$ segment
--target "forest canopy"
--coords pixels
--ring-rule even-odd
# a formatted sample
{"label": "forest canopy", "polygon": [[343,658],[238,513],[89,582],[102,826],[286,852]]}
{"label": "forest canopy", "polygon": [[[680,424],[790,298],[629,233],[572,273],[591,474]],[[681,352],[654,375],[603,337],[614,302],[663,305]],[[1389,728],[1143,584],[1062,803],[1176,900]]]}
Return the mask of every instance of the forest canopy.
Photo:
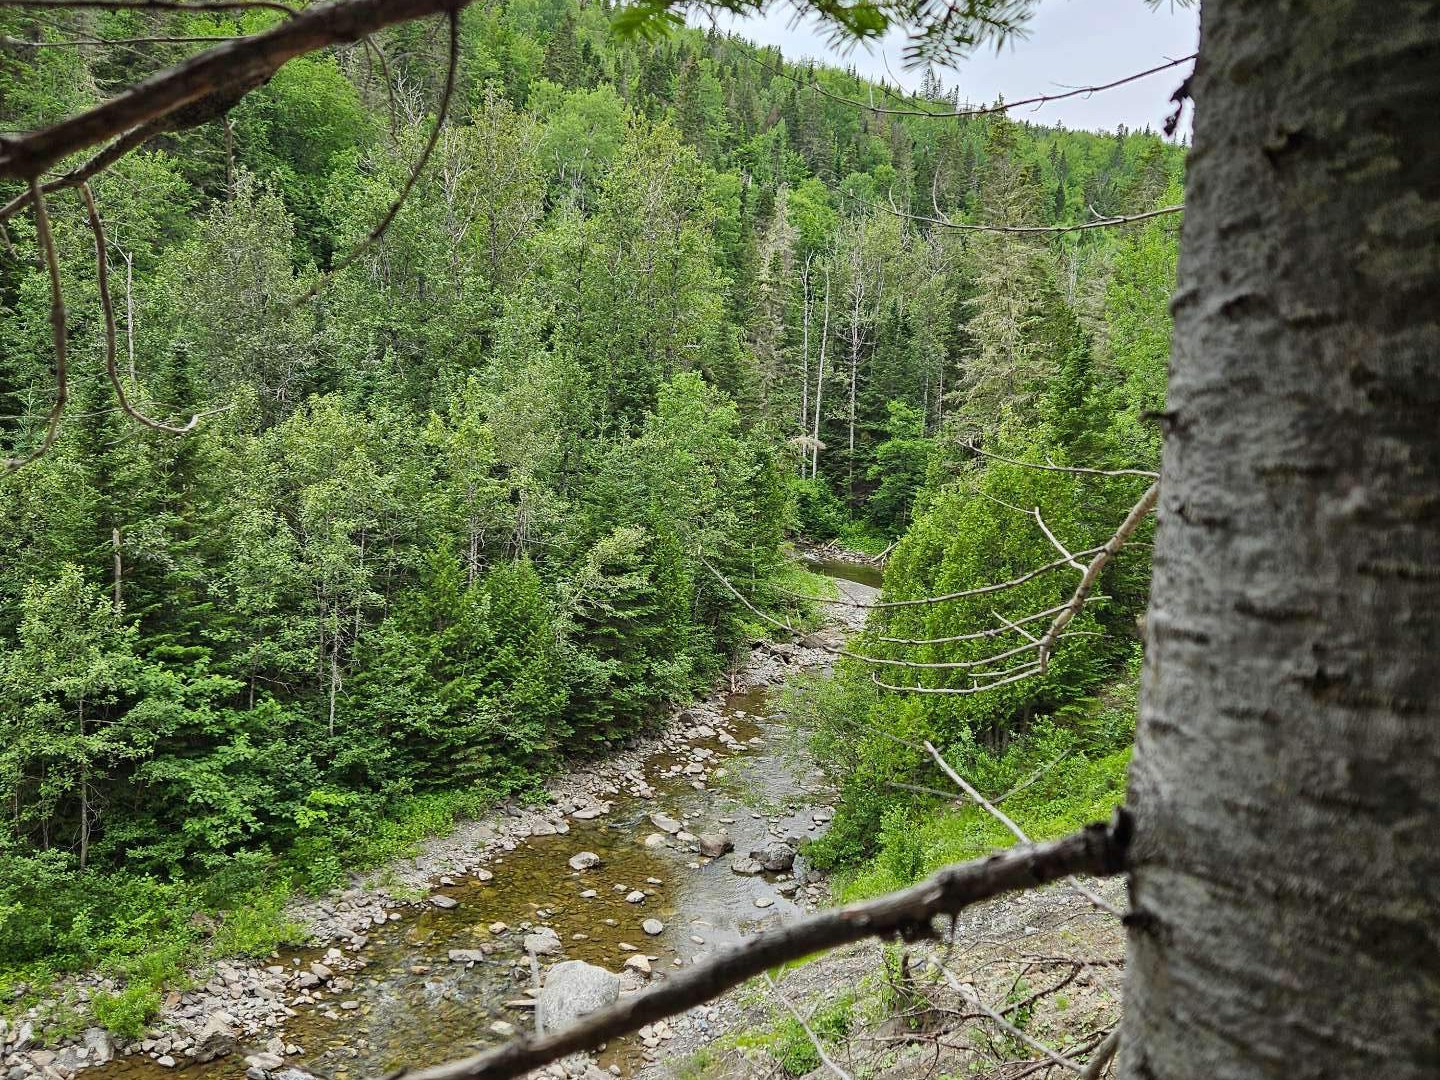
{"label": "forest canopy", "polygon": [[[1146,213],[1178,204],[1182,151],[1151,131],[1073,132],[1006,116],[885,115],[852,104],[886,92],[845,71],[799,63],[711,31],[616,37],[606,9],[562,0],[516,0],[461,13],[453,94],[430,161],[377,243],[363,243],[405,189],[449,83],[444,23],[397,25],[374,41],[294,59],[217,121],[158,137],[92,180],[113,315],[115,380],[135,410],[180,435],[123,414],[110,379],[94,225],[74,191],[50,199],[70,358],[69,406],[52,449],[0,479],[0,794],[0,959],[87,965],[112,946],[93,933],[98,912],[126,912],[127,935],[183,935],[190,906],[226,906],[283,876],[327,889],[416,826],[530,792],[567,757],[592,755],[652,728],[768,628],[706,566],[774,612],[793,607],[787,540],[835,541],[890,555],[886,596],[916,597],[1005,578],[1052,557],[1046,539],[1013,511],[1039,505],[1077,550],[1102,541],[1144,484],[1031,471],[978,456],[973,446],[1028,461],[1153,468],[1157,459],[1178,217],[1071,234],[967,232],[967,223],[1044,228]],[[33,130],[107,97],[190,47],[146,38],[243,34],[272,13],[0,12],[0,92],[6,129]],[[844,710],[955,747],[1002,748],[1031,721],[1126,670],[1147,580],[1144,548],[1122,560],[1045,676],[983,698],[882,695],[858,669]],[[53,385],[51,285],[31,218],[19,215],[0,260],[0,418],[11,455],[40,444]],[[882,740],[846,744],[847,805],[824,856],[844,865],[874,853],[880,821],[902,798],[879,781],[919,769]],[[989,604],[911,610],[877,622],[862,649],[873,657],[965,661],[968,646],[885,643],[960,634]],[[960,94],[930,72],[914,111],[955,111]],[[1053,603],[1061,584],[1044,580],[1005,601],[1024,611]],[[76,37],[137,42],[107,50],[44,46]],[[926,670],[913,685],[964,685],[955,671]]]}

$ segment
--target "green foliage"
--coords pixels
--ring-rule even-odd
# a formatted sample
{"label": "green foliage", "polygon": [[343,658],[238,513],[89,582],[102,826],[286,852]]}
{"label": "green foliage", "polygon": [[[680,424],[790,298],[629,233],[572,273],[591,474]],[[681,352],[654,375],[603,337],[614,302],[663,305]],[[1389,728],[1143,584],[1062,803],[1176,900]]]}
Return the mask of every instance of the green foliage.
{"label": "green foliage", "polygon": [[[0,980],[103,965],[125,984],[93,1007],[117,1031],[134,1032],[197,955],[260,955],[295,935],[281,904],[287,888],[330,889],[508,796],[527,796],[559,761],[630,740],[724,670],[735,651],[769,629],[705,568],[712,565],[763,608],[804,622],[815,615],[768,585],[816,594],[783,560],[786,534],[892,554],[884,585],[892,598],[977,586],[1051,558],[1045,539],[997,502],[1044,507],[1047,521],[1077,549],[1100,540],[1136,493],[1133,481],[1080,481],[972,460],[956,438],[1025,460],[1136,465],[1155,458],[1175,231],[1166,223],[1061,241],[938,235],[873,209],[883,198],[928,216],[937,201],[958,220],[1047,221],[1174,200],[1180,153],[1148,132],[1097,136],[1005,121],[875,117],[795,87],[797,77],[862,100],[873,88],[836,69],[776,76],[720,37],[684,28],[663,39],[612,37],[602,6],[547,0],[465,9],[458,99],[431,161],[381,240],[338,269],[407,184],[445,73],[425,27],[400,25],[377,36],[403,89],[392,101],[359,51],[299,57],[232,107],[229,122],[171,134],[94,181],[107,231],[121,375],[131,399],[155,417],[200,424],[180,438],[119,417],[106,378],[90,229],[72,199],[51,206],[69,319],[72,405],[53,451],[0,484],[0,963]],[[1117,753],[1125,718],[1074,706],[1113,673],[1144,598],[1144,557],[1125,557],[1073,629],[1047,677],[979,700],[882,695],[855,663],[789,708],[815,725],[846,802],[817,858],[848,865],[884,849],[890,878],[911,877],[938,849],[915,800],[888,785],[924,779],[926,764],[876,731],[937,740],[987,778],[1045,714],[1079,754]],[[51,390],[50,296],[29,223],[17,217],[0,264],[0,439],[7,453],[35,445]],[[180,58],[178,46],[160,41],[113,50],[0,50],[0,122],[28,131]],[[0,32],[18,39],[232,34],[275,24],[276,13],[3,11]],[[988,618],[989,601],[883,616],[858,648],[886,659],[970,660],[970,646],[905,649],[875,638],[957,635]],[[1008,616],[1056,602],[1057,578],[1005,597]],[[876,10],[819,6],[854,32],[879,31]],[[1024,5],[988,5],[1013,23]],[[1075,816],[1059,804],[1036,820]]]}

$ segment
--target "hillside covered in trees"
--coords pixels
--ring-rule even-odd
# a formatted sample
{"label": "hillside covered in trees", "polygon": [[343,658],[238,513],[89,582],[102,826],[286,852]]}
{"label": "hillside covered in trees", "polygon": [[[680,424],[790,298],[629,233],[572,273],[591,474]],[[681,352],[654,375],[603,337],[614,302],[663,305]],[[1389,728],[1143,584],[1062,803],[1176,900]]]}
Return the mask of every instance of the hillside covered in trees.
{"label": "hillside covered in trees", "polygon": [[[233,909],[231,948],[268,950],[271,918],[290,885],[322,890],[457,816],[528,791],[565,760],[622,744],[715,680],[767,626],[725,583],[774,614],[806,608],[787,540],[833,541],[889,555],[886,600],[967,590],[1054,559],[1031,508],[1077,552],[1104,542],[1144,482],[1025,469],[994,457],[1111,469],[1157,464],[1178,218],[1058,234],[973,231],[963,225],[1054,226],[1143,213],[1179,202],[1180,151],[1150,132],[1076,133],[990,114],[934,119],[961,99],[932,75],[918,108],[879,114],[854,102],[898,99],[855,78],[695,29],[652,40],[616,38],[603,6],[515,0],[462,13],[449,115],[430,162],[377,243],[362,243],[402,193],[448,87],[444,24],[395,27],[370,44],[298,58],[212,123],[156,139],[93,181],[115,330],[110,383],[93,222],[71,192],[49,207],[68,323],[69,403],[54,447],[0,480],[0,958],[13,975],[88,965],[163,943],[176,964],[201,927],[190,913]],[[1128,669],[1149,571],[1143,542],[1122,557],[1044,675],[976,698],[893,692],[969,684],[959,669],[884,667],[884,661],[964,663],[984,644],[962,640],[999,603],[1011,618],[1059,604],[1069,585],[1043,577],[1002,598],[896,610],[874,620],[834,685],[812,697],[848,798],[817,859],[839,868],[870,858],[917,803],[889,782],[920,779],[921,763],[876,729],[999,760],[1017,735],[1042,739],[1034,753],[1117,754],[1130,733],[1065,722],[1064,709]],[[192,48],[147,37],[225,35],[274,17],[103,11],[27,14],[0,12],[0,121],[27,131],[99,99]],[[0,263],[0,409],[8,453],[23,457],[41,441],[54,388],[50,283],[30,219],[14,218]],[[136,41],[110,49],[44,45],[73,38]]]}

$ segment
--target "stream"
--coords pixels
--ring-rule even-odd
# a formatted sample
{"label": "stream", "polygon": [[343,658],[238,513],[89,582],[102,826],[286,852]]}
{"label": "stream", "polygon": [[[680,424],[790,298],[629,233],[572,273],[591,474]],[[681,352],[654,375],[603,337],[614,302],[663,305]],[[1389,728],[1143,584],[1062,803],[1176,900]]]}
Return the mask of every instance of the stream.
{"label": "stream", "polygon": [[[638,769],[653,798],[622,790],[611,799],[609,812],[592,820],[569,819],[565,834],[529,836],[485,861],[485,873],[450,876],[435,887],[456,904],[447,910],[422,903],[373,929],[363,950],[347,953],[323,947],[285,952],[271,961],[271,971],[302,972],[318,961],[342,977],[308,990],[309,1001],[284,999],[294,1010],[279,1036],[290,1048],[285,1062],[337,1080],[379,1076],[396,1068],[426,1066],[502,1042],[534,1024],[527,992],[536,983],[531,957],[522,943],[526,931],[549,926],[559,938],[564,952],[539,958],[542,964],[573,958],[618,971],[636,954],[649,958],[653,981],[765,927],[794,919],[824,899],[801,859],[792,874],[741,875],[731,864],[776,838],[796,842],[818,836],[831,818],[833,796],[811,756],[808,737],[771,710],[771,686],[711,698],[692,710],[688,737],[646,755]],[[144,1053],[118,1058],[93,1073],[107,1080],[160,1080],[180,1074],[191,1080],[241,1080],[246,1074],[245,1055],[264,1048],[261,1035],[231,1056],[170,1068]],[[713,860],[700,857],[688,842],[657,844],[656,811],[673,817],[691,834],[726,829],[735,852]],[[830,577],[852,599],[868,599],[879,585],[879,570],[841,562],[812,561],[809,568]],[[654,1036],[616,1041],[598,1056],[600,1065],[627,1074],[664,1053]],[[855,624],[854,609],[837,608],[826,632],[833,636]],[[600,865],[582,872],[571,869],[568,860],[582,850],[600,855]],[[790,671],[813,670],[822,655],[811,650]],[[699,759],[707,765],[703,785],[687,767]],[[660,920],[664,930],[651,936],[641,927],[646,920]],[[645,984],[644,974],[624,973],[631,989]]]}

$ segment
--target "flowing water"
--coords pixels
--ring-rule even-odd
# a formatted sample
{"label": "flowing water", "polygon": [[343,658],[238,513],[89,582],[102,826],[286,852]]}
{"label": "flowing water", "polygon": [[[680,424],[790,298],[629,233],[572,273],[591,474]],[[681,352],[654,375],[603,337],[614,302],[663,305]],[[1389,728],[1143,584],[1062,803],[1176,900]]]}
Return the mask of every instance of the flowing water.
{"label": "flowing water", "polygon": [[[373,931],[361,970],[344,972],[353,985],[315,1005],[300,1006],[284,1028],[283,1039],[304,1049],[294,1062],[336,1080],[379,1075],[398,1067],[428,1065],[504,1041],[489,1029],[498,1020],[527,1031],[533,1010],[521,1004],[535,977],[517,929],[492,934],[491,924],[545,923],[559,933],[566,959],[580,959],[618,971],[634,948],[654,959],[655,977],[703,958],[712,950],[802,912],[774,875],[738,876],[730,863],[776,836],[818,836],[833,798],[809,754],[808,739],[773,712],[764,688],[729,696],[721,713],[734,745],[713,739],[689,740],[716,753],[708,787],[697,791],[684,773],[671,770],[691,760],[685,748],[658,751],[645,760],[643,772],[657,794],[654,800],[621,793],[607,816],[591,821],[572,820],[568,835],[534,836],[489,862],[493,880],[459,879],[443,891],[460,903],[453,910],[418,909]],[[656,810],[685,819],[691,833],[724,827],[734,841],[736,854],[712,861],[697,860],[691,852],[641,843],[655,829],[647,815]],[[208,1064],[166,1069],[144,1054],[118,1059],[102,1070],[104,1080],[161,1080],[179,1073],[192,1080],[240,1080],[245,1071],[243,1052]],[[824,561],[811,567],[838,580],[845,595],[860,599],[872,593],[879,571]],[[640,1046],[624,1040],[600,1055],[602,1064],[618,1063],[626,1072],[640,1061]],[[579,874],[569,868],[568,858],[579,851],[593,851],[603,858],[600,867]],[[304,966],[323,956],[323,950],[289,952],[273,963]],[[450,962],[450,949],[478,950],[483,944],[490,954],[472,964]],[[665,930],[652,938],[640,928],[645,919],[660,919]],[[626,903],[625,894],[637,889],[649,892],[643,904]]]}

